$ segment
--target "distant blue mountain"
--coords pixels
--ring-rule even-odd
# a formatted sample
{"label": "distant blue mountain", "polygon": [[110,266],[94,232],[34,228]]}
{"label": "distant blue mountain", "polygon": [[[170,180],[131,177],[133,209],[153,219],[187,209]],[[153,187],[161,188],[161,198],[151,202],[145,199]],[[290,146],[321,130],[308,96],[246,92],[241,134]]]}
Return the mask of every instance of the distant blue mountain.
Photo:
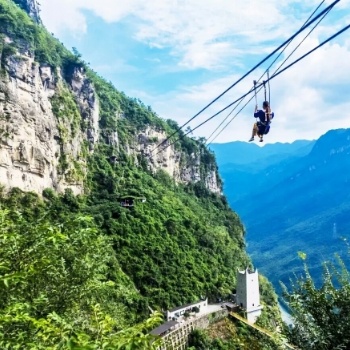
{"label": "distant blue mountain", "polygon": [[224,144],[212,144],[211,149],[215,152],[216,158],[218,162],[221,175],[224,181],[224,188],[229,200],[231,204],[243,197],[259,190],[262,186],[266,186],[264,178],[260,176],[262,170],[267,168],[275,164],[282,164],[293,160],[308,154],[314,145],[316,141],[301,140],[291,143],[284,143],[266,144],[262,148],[253,143],[235,142]]}
{"label": "distant blue mountain", "polygon": [[[319,269],[321,261],[332,259],[334,252],[341,254],[348,249],[341,238],[350,234],[350,129],[339,129],[328,132],[313,144],[311,151],[302,156],[296,152],[278,162],[266,165],[265,161],[268,157],[262,160],[263,166],[258,159],[248,164],[228,164],[224,161],[220,168],[225,182],[225,190],[232,207],[242,218],[247,230],[248,250],[251,254],[254,262],[277,286],[280,279],[286,283],[293,272],[299,271],[301,264],[297,257],[297,251],[304,251],[309,257],[309,265],[312,272]],[[243,188],[238,188],[238,183]],[[306,143],[305,147],[311,146]]]}
{"label": "distant blue mountain", "polygon": [[257,144],[238,141],[234,142],[220,144],[216,143],[210,145],[210,149],[214,151],[218,162],[220,166],[230,163],[235,164],[250,164],[257,161],[261,161],[263,159],[269,159],[273,162],[274,158],[278,161],[292,154],[297,155],[305,155],[310,151],[315,141],[299,140],[292,143],[282,143],[266,144],[262,147],[258,146]]}

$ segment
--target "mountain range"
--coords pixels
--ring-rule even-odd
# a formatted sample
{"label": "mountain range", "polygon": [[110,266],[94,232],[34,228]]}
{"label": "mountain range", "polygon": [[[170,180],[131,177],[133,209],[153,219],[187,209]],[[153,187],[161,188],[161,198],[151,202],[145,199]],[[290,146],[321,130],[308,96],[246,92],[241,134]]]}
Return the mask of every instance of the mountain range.
{"label": "mountain range", "polygon": [[[330,130],[316,141],[297,141],[291,144],[272,144],[260,148],[256,145],[237,143],[222,145],[213,145],[212,149],[216,152],[224,183],[225,192],[231,205],[241,216],[247,231],[248,249],[256,266],[266,273],[277,288],[279,280],[287,283],[293,271],[297,273],[303,267],[296,252],[301,251],[307,254],[307,262],[311,272],[317,275],[322,261],[333,259],[335,253],[342,255],[348,249],[344,241],[350,230],[350,194],[349,190],[350,180],[350,129]],[[223,160],[224,147],[230,148],[231,159]],[[241,151],[247,149],[246,155]]]}

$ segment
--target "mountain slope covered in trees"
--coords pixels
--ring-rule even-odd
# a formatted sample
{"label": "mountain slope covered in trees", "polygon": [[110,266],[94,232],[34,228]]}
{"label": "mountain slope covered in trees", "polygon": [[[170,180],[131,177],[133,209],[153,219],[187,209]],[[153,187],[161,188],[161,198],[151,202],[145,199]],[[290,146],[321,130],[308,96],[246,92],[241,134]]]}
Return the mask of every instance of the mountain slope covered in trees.
{"label": "mountain slope covered in trees", "polygon": [[[13,115],[9,112],[16,103],[15,95],[5,87],[14,81],[18,90],[33,82],[16,70],[26,67],[32,59],[31,72],[42,71],[49,67],[54,76],[42,81],[48,95],[57,130],[44,130],[57,144],[57,179],[64,179],[69,186],[59,193],[55,191],[56,182],[41,193],[26,192],[17,188],[2,188],[1,199],[0,289],[2,297],[0,303],[0,348],[30,348],[34,343],[36,349],[114,349],[135,336],[135,345],[141,336],[149,347],[149,338],[143,337],[154,324],[154,320],[129,332],[120,332],[148,317],[150,308],[161,310],[194,300],[206,295],[212,300],[230,294],[235,287],[236,269],[252,265],[245,251],[244,230],[239,218],[230,208],[225,197],[216,190],[220,184],[214,155],[200,142],[187,138],[177,142],[172,149],[176,165],[188,171],[179,175],[176,180],[156,165],[163,160],[152,158],[145,150],[135,151],[151,128],[159,135],[171,135],[178,127],[175,122],[159,118],[150,108],[118,91],[85,64],[78,53],[73,54],[66,49],[41,26],[35,23],[10,0],[0,0],[0,56],[1,60],[0,91],[1,142],[5,147],[14,142],[16,134],[10,126]],[[89,108],[98,99],[99,125],[92,128]],[[268,283],[263,279],[262,293],[272,306],[276,303],[273,291]],[[18,163],[25,169],[29,161],[21,142],[18,151]],[[67,148],[72,139],[80,141],[81,152],[76,154]],[[33,151],[40,166],[44,168],[48,166],[39,151]],[[75,196],[69,187],[77,184],[85,190]],[[155,146],[158,141],[157,137],[147,139],[147,146]],[[93,130],[99,130],[98,141],[91,136]],[[27,111],[22,109],[19,114],[27,118]],[[83,87],[72,84],[83,80]],[[72,75],[84,78],[73,81]],[[130,206],[121,205],[126,198]],[[40,113],[46,110],[42,105]]]}
{"label": "mountain slope covered in trees", "polygon": [[[334,252],[342,253],[347,250],[341,237],[347,237],[350,231],[349,218],[350,199],[348,189],[349,185],[350,157],[350,129],[340,129],[330,131],[317,140],[310,153],[302,157],[291,157],[256,172],[248,174],[250,187],[248,183],[244,195],[235,200],[234,185],[229,179],[229,172],[223,173],[227,194],[230,201],[242,218],[248,233],[249,250],[255,263],[266,273],[277,286],[279,279],[287,283],[292,271],[301,271],[298,263],[297,252],[302,251],[308,255],[309,267],[311,272],[319,272],[321,262],[332,257]],[[280,261],[277,266],[274,261]]]}

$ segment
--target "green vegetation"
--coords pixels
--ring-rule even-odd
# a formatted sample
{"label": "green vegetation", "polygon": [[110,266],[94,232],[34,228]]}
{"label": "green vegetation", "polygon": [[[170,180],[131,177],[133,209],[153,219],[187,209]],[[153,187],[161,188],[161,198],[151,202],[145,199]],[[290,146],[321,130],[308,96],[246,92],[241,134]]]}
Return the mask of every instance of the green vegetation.
{"label": "green vegetation", "polygon": [[7,58],[12,55],[16,54],[16,47],[12,44],[5,43],[4,36],[2,35],[0,35],[0,71],[1,75],[3,75],[5,71],[4,70],[5,63]]}
{"label": "green vegetation", "polygon": [[[153,129],[160,132],[165,132],[168,136],[180,129],[177,123],[171,120],[163,120],[157,116],[150,106],[146,106],[138,99],[128,97],[122,92],[116,90],[112,83],[108,83],[94,72],[87,68],[87,75],[95,87],[100,103],[100,124],[102,136],[105,142],[108,143],[112,135],[117,132],[122,151],[126,151],[126,146],[135,143],[138,133],[145,130],[148,126],[152,126]],[[174,144],[175,149],[182,152],[180,163],[181,166],[186,166],[191,160],[192,153],[198,155],[201,161],[200,170],[202,178],[205,178],[209,171],[214,171],[218,180],[219,185],[221,185],[221,181],[215,161],[214,155],[206,148],[205,144],[184,136],[182,129],[176,137],[184,139],[176,141]],[[155,137],[151,137],[148,142],[153,143],[159,140]],[[175,141],[174,136],[171,141]],[[145,160],[141,159],[140,163]]]}
{"label": "green vegetation", "polygon": [[148,125],[153,125],[156,129],[165,130],[170,132],[171,130],[167,123],[161,119],[154,113],[150,107],[146,107],[139,99],[131,98],[127,97],[124,93],[116,90],[112,83],[108,83],[101,77],[91,70],[87,70],[87,75],[92,82],[95,88],[101,104],[100,124],[102,129],[109,130],[116,130],[118,124],[118,131],[120,135],[122,143],[126,144],[130,139],[125,133],[132,132],[130,136],[134,135],[139,131],[144,129]]}
{"label": "green vegetation", "polygon": [[[7,58],[28,49],[34,52],[36,62],[48,64],[57,72],[61,70],[64,81],[59,83],[52,99],[52,108],[58,122],[62,152],[59,171],[73,180],[85,178],[85,195],[75,196],[68,190],[62,195],[48,189],[44,191],[42,199],[31,193],[24,193],[15,189],[0,198],[0,260],[0,347],[6,349],[145,349],[157,346],[147,332],[160,321],[158,312],[148,321],[144,321],[149,315],[148,306],[160,310],[196,300],[205,295],[211,300],[229,295],[236,286],[236,269],[252,265],[245,252],[244,229],[237,215],[229,207],[225,197],[211,192],[206,188],[206,180],[211,172],[217,172],[214,155],[201,142],[186,137],[176,142],[175,147],[181,153],[180,166],[190,168],[195,154],[200,160],[199,170],[202,180],[187,185],[178,184],[164,171],[150,172],[147,158],[143,154],[133,155],[128,151],[135,145],[139,133],[149,128],[169,135],[179,128],[175,122],[159,118],[149,107],[117,90],[94,72],[82,61],[79,52],[70,53],[42,27],[34,24],[29,17],[9,0],[0,0],[0,22],[2,65],[5,75]],[[69,83],[75,69],[81,69],[92,83],[99,99],[101,138],[93,153],[89,153],[87,142],[82,143],[80,155],[87,167],[87,175],[79,162],[64,155],[63,145],[86,129],[73,95],[69,90]],[[119,200],[126,198],[146,198],[146,202],[136,201],[133,208],[122,208]],[[118,134],[119,147],[110,140]],[[274,299],[267,287],[266,298]],[[5,36],[13,42],[5,43]],[[153,136],[148,142],[157,142]]]}
{"label": "green vegetation", "polygon": [[277,342],[264,335],[262,335],[255,330],[250,328],[246,325],[233,323],[227,319],[226,319],[205,330],[193,330],[189,339],[189,346],[188,350],[280,350],[281,348],[280,343]]}
{"label": "green vegetation", "polygon": [[[199,299],[200,295],[207,295],[213,299],[219,296],[230,294],[235,284],[237,267],[250,264],[244,251],[243,228],[236,214],[230,210],[224,198],[211,193],[201,185],[193,186],[174,186],[172,179],[164,173],[152,175],[137,167],[127,158],[123,164],[111,164],[98,148],[90,160],[89,180],[91,193],[80,209],[93,216],[103,230],[113,238],[114,246],[118,254],[118,259],[123,269],[133,280],[142,294],[148,297],[151,304],[166,308]],[[117,201],[124,196],[142,196],[148,200],[144,203],[138,202],[132,210],[121,207]]]}
{"label": "green vegetation", "polygon": [[15,46],[21,50],[29,49],[33,51],[37,62],[49,64],[54,67],[62,67],[69,68],[72,64],[76,63],[76,57],[66,49],[64,47],[57,39],[53,38],[51,34],[47,32],[45,28],[37,25],[30,19],[28,15],[11,1],[7,0],[0,0],[0,32],[10,38]]}
{"label": "green vegetation", "polygon": [[81,127],[81,116],[76,102],[72,94],[64,84],[60,83],[57,87],[55,95],[51,98],[52,110],[57,118],[59,123],[62,127],[66,126],[66,133],[61,132],[60,135],[63,143],[66,142],[68,137],[72,138],[76,136]]}
{"label": "green vegetation", "polygon": [[274,290],[272,285],[263,275],[259,275],[259,283],[260,287],[261,303],[263,306],[262,313],[259,317],[256,323],[259,326],[269,331],[275,332],[277,327],[282,327],[282,321],[278,304],[278,299],[277,295]]}
{"label": "green vegetation", "polygon": [[[178,127],[176,123],[160,119],[150,108],[143,105],[141,101],[125,96],[87,67],[76,50],[74,54],[69,53],[58,41],[50,36],[42,27],[34,25],[26,15],[9,1],[0,0],[1,15],[8,20],[0,29],[5,35],[9,34],[20,50],[20,38],[43,53],[35,57],[42,63],[41,56],[50,56],[50,64],[57,68],[62,67],[64,76],[69,78],[75,67],[83,67],[94,86],[100,102],[100,121],[102,141],[87,159],[88,173],[86,183],[88,195],[75,203],[77,208],[67,208],[91,216],[102,231],[112,239],[119,263],[124,271],[133,280],[141,294],[153,305],[168,307],[195,300],[203,294],[213,298],[229,294],[235,286],[236,268],[251,264],[244,251],[243,228],[237,215],[231,211],[225,198],[207,191],[204,181],[210,169],[216,170],[215,157],[200,143],[188,138],[178,142],[178,148],[182,150],[181,164],[186,167],[192,153],[197,153],[201,160],[202,181],[185,186],[176,186],[171,178],[163,171],[153,174],[148,171],[148,160],[140,155],[137,163],[135,158],[127,155],[127,148],[134,143],[139,132],[149,127],[170,134]],[[62,146],[74,136],[81,122],[81,117],[73,97],[64,82],[58,85],[57,92],[52,99],[52,106],[59,125]],[[147,202],[136,205],[133,210],[125,209],[120,206],[119,199],[126,196],[146,197]],[[72,166],[73,162],[62,152],[59,169],[63,174]],[[108,134],[118,132],[120,146],[119,150],[109,143]],[[117,164],[109,161],[111,155],[117,155]],[[71,177],[82,176],[79,168]],[[57,45],[56,57],[50,50]],[[55,206],[62,199],[54,197]],[[117,117],[122,113],[125,117]],[[69,58],[70,66],[66,64]]]}
{"label": "green vegetation", "polygon": [[[64,175],[67,182],[72,183],[84,181],[86,171],[85,170],[85,165],[83,161],[81,161],[87,157],[82,157],[78,160],[72,158],[66,151],[67,143],[80,135],[78,134],[84,127],[79,109],[75,100],[65,83],[60,82],[57,87],[55,95],[51,99],[52,110],[57,119],[57,122],[60,139],[60,153],[58,173]],[[87,146],[83,143],[79,147],[85,148]],[[80,153],[83,155],[84,151]]]}
{"label": "green vegetation", "polygon": [[[146,323],[124,331],[137,320],[135,313],[136,308],[142,309],[145,304],[131,281],[122,271],[117,261],[110,239],[102,234],[90,218],[77,215],[67,217],[58,221],[45,215],[45,204],[39,201],[35,195],[13,191],[10,197],[2,199],[2,205],[9,208],[22,207],[21,213],[14,209],[0,210],[0,291],[1,295],[0,306],[0,348],[8,349],[114,349],[121,344],[132,342],[132,338],[141,333],[149,340],[147,333],[160,321],[158,313]],[[140,346],[134,349],[146,349]]]}
{"label": "green vegetation", "polygon": [[[284,295],[289,306],[294,320],[295,327],[289,329],[287,332],[291,342],[295,344],[298,348],[308,350],[321,350],[348,349],[350,346],[350,274],[341,258],[336,255],[336,262],[325,262],[323,266],[324,273],[322,282],[320,286],[315,285],[314,279],[310,274],[307,264],[304,264],[304,275],[293,282],[290,292],[283,284]],[[305,254],[300,254],[301,259],[306,259]]]}

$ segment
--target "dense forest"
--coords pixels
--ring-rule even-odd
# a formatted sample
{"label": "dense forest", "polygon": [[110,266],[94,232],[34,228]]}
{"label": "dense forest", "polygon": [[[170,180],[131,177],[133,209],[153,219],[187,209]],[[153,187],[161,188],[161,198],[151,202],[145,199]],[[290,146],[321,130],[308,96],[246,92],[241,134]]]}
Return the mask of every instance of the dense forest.
{"label": "dense forest", "polygon": [[[149,126],[170,134],[179,128],[175,122],[159,118],[149,107],[119,91],[88,67],[75,49],[72,54],[40,25],[35,24],[22,10],[9,0],[0,0],[0,37],[1,79],[8,80],[7,59],[20,52],[29,50],[39,64],[48,64],[55,70],[60,69],[64,79],[51,102],[53,111],[58,119],[68,117],[76,133],[85,127],[74,99],[69,89],[69,77],[75,68],[83,69],[93,85],[100,102],[100,141],[92,153],[84,146],[87,168],[86,176],[82,170],[78,175],[84,178],[85,194],[76,196],[69,190],[59,194],[49,188],[41,194],[27,193],[15,188],[9,192],[3,187],[1,194],[0,333],[0,348],[63,349],[67,348],[106,349],[126,346],[134,341],[140,349],[146,349],[151,343],[147,332],[162,319],[157,311],[146,321],[150,314],[149,307],[160,311],[187,302],[191,302],[205,295],[211,300],[230,294],[234,290],[237,268],[252,265],[245,251],[244,229],[237,215],[230,209],[224,196],[209,191],[203,181],[185,184],[177,183],[164,171],[151,171],[146,157],[129,155],[128,148],[139,131]],[[194,152],[200,154],[200,171],[204,175],[215,161],[215,157],[201,142],[185,137],[174,145],[182,154],[183,165]],[[266,302],[277,303],[270,284],[264,280],[262,289]],[[118,132],[120,148],[108,142],[110,133]],[[119,201],[127,196],[134,199],[133,207],[122,207]],[[66,161],[62,159],[60,165],[63,169]],[[124,118],[116,118],[122,112]]]}
{"label": "dense forest", "polygon": [[[17,188],[0,188],[0,348],[6,349],[155,349],[161,341],[148,333],[162,321],[162,310],[207,296],[211,302],[230,294],[236,289],[236,269],[253,265],[245,251],[244,228],[237,214],[230,208],[224,195],[209,190],[204,180],[208,172],[217,170],[214,154],[207,149],[201,140],[183,137],[176,142],[173,148],[182,155],[179,161],[184,168],[194,154],[199,155],[200,178],[191,182],[177,182],[163,170],[153,171],[145,154],[131,152],[139,133],[149,127],[170,135],[179,128],[175,122],[158,117],[154,111],[137,99],[128,97],[102,78],[85,63],[77,50],[69,51],[41,25],[35,23],[25,12],[28,1],[20,1],[0,0],[0,93],[7,98],[2,88],[11,76],[7,65],[11,58],[21,59],[23,52],[29,53],[36,63],[50,66],[60,79],[51,101],[52,110],[57,120],[68,119],[72,133],[85,132],[87,127],[69,83],[76,68],[83,72],[93,86],[100,104],[99,118],[100,138],[92,151],[85,139],[80,157],[84,158],[86,169],[76,166],[72,178],[84,181],[84,194],[76,195],[70,190],[60,193],[48,188],[41,193],[25,192]],[[326,270],[323,289],[316,289],[306,267],[306,277],[295,282],[293,290],[285,289],[285,297],[296,317],[296,327],[285,331],[291,341],[306,349],[342,349],[349,341],[340,335],[348,331],[343,315],[348,314],[348,272],[343,268],[339,271],[334,267],[333,276]],[[205,332],[192,333],[191,349],[278,349],[278,342],[270,341],[242,326],[234,327],[228,323],[225,338],[213,336]],[[278,321],[277,298],[270,283],[262,276],[260,280],[263,312],[257,323],[273,331]],[[67,169],[71,161],[62,154],[60,160],[60,171]],[[62,149],[70,133],[62,134],[60,140]],[[132,199],[132,206],[120,205],[124,198]],[[109,141],[117,132],[118,145]],[[1,113],[1,121],[12,117]],[[0,137],[12,137],[1,130]],[[339,282],[331,283],[336,276]]]}

